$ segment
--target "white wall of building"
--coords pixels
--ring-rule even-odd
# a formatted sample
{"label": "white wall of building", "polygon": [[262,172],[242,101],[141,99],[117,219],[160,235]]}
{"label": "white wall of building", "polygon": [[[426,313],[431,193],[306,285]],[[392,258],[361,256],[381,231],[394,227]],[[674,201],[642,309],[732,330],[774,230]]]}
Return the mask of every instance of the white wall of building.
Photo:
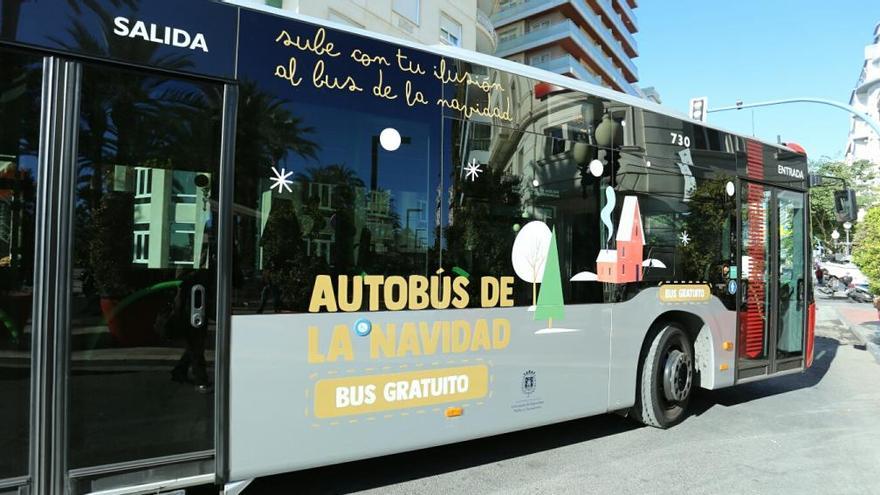
{"label": "white wall of building", "polygon": [[[878,24],[874,33],[874,43],[865,47],[865,61],[857,84],[851,96],[850,104],[858,110],[866,113],[876,120],[880,122],[880,24]],[[880,165],[880,137],[860,119],[852,118],[846,154],[846,161],[850,163],[861,160],[868,160]]]}
{"label": "white wall of building", "polygon": [[459,31],[455,34],[459,39],[458,46],[471,50],[478,50],[477,0],[282,0],[282,8],[305,15],[347,24],[373,31],[429,45],[444,43],[451,44],[447,35],[442,32],[441,27],[448,31]]}

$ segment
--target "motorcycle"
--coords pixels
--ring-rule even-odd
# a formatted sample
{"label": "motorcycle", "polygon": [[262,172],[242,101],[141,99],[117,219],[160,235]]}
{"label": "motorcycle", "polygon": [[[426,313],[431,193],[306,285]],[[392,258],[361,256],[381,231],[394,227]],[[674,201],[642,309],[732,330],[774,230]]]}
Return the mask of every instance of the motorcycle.
{"label": "motorcycle", "polygon": [[874,297],[870,292],[868,284],[864,283],[865,284],[852,284],[850,288],[847,289],[846,294],[848,298],[856,302],[865,302],[869,303],[873,302]]}

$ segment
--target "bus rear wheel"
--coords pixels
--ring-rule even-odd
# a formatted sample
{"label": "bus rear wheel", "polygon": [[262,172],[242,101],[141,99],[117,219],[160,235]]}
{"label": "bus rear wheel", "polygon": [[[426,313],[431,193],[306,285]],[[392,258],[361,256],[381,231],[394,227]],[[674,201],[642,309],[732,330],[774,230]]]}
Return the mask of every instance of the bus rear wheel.
{"label": "bus rear wheel", "polygon": [[633,411],[633,416],[643,424],[665,429],[681,422],[685,417],[694,385],[694,353],[692,344],[686,332],[676,324],[667,324],[653,339],[650,347],[641,365],[641,378],[638,386],[636,402]]}

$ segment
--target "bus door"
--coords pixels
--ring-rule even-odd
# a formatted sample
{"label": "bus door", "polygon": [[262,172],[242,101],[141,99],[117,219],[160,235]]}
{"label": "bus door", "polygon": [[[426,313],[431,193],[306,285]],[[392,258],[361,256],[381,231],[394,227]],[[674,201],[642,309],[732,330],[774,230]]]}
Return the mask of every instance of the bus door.
{"label": "bus door", "polygon": [[741,263],[738,318],[737,381],[803,368],[804,360],[807,271],[806,262],[805,193],[752,182],[742,181],[740,191]]}
{"label": "bus door", "polygon": [[76,493],[182,477],[203,476],[207,482],[213,481],[214,405],[213,388],[215,355],[219,180],[223,84],[169,77],[163,74],[85,63],[81,67],[77,182],[74,194],[70,331],[67,450],[70,484]]}

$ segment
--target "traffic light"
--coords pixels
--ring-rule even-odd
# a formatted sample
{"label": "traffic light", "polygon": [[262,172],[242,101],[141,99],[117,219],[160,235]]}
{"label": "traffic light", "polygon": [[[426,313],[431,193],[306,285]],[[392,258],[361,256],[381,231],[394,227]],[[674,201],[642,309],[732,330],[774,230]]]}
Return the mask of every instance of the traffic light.
{"label": "traffic light", "polygon": [[704,122],[707,120],[708,104],[707,97],[698,97],[690,100],[689,105],[689,115],[692,119]]}
{"label": "traffic light", "polygon": [[857,220],[858,209],[855,191],[851,189],[834,191],[834,202],[835,212],[839,222],[853,222]]}

